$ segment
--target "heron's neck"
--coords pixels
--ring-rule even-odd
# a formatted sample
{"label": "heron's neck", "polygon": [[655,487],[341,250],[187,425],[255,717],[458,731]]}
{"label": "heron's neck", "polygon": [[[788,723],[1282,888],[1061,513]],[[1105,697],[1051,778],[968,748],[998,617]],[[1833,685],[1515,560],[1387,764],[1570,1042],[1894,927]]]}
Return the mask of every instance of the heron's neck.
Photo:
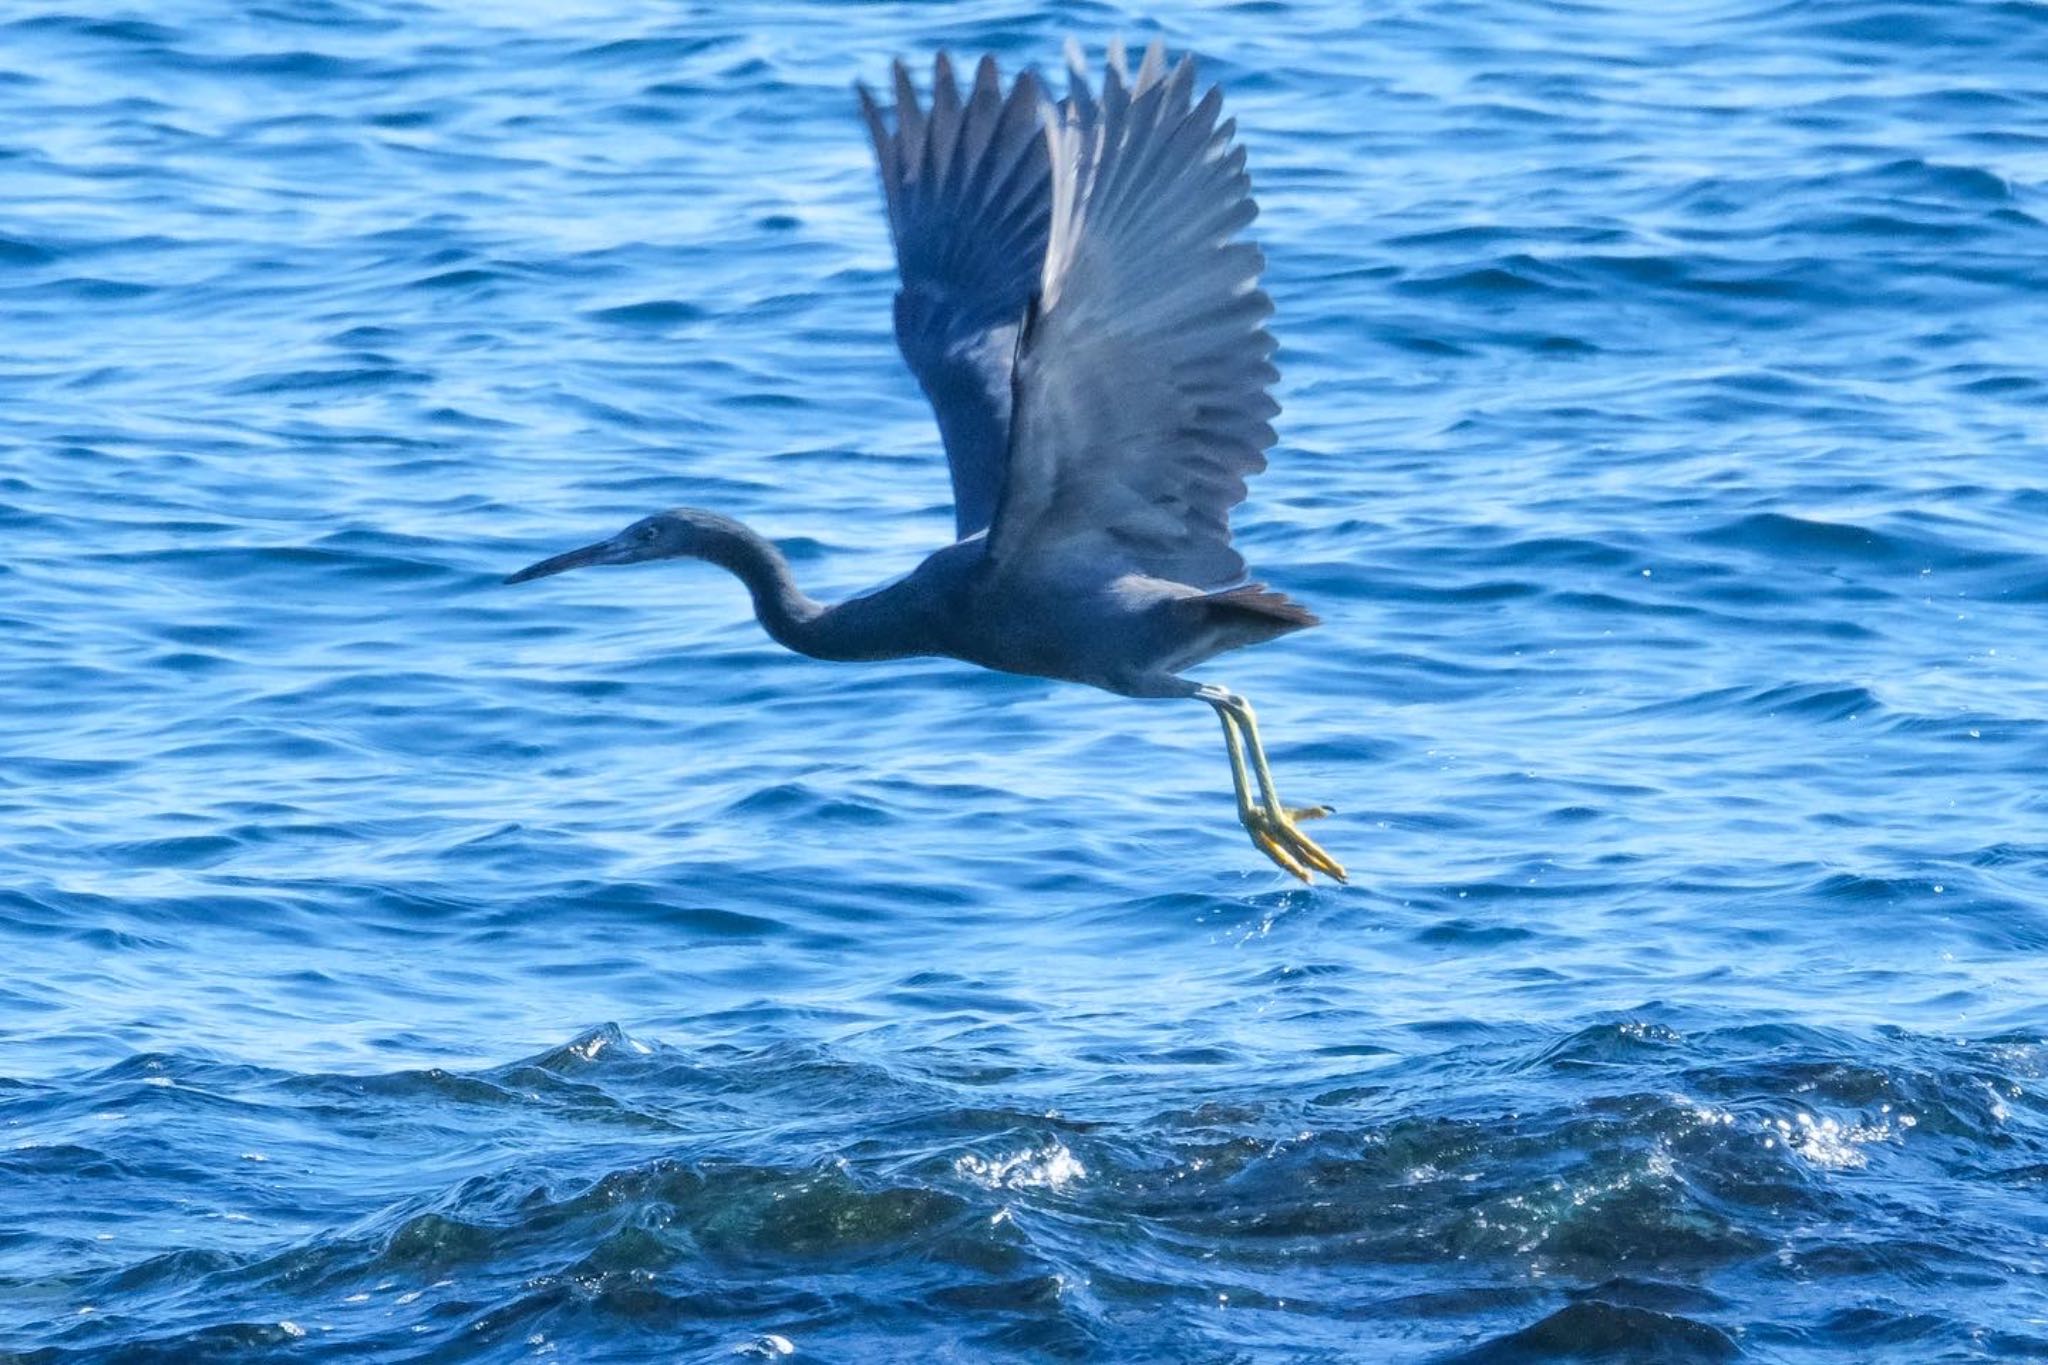
{"label": "heron's neck", "polygon": [[719,517],[701,557],[734,573],[750,590],[758,619],[772,638],[786,647],[815,658],[838,661],[895,659],[932,653],[925,612],[910,585],[903,583],[833,604],[822,604],[798,589],[786,559],[772,543],[743,524]]}
{"label": "heron's neck", "polygon": [[737,521],[724,520],[710,535],[701,557],[731,572],[743,582],[751,594],[756,616],[771,637],[786,647],[807,654],[815,654],[820,623],[829,609],[799,589],[784,554],[763,536]]}

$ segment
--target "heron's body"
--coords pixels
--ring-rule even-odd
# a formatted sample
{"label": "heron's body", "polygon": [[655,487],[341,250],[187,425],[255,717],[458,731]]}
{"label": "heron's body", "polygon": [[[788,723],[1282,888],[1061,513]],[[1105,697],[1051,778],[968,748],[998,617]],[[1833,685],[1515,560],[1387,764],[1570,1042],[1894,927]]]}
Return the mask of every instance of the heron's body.
{"label": "heron's body", "polygon": [[[985,535],[977,534],[933,553],[909,574],[877,590],[826,606],[798,591],[786,561],[774,546],[742,524],[700,514],[699,524],[717,538],[701,557],[733,571],[751,591],[759,619],[777,643],[815,658],[846,662],[925,656],[950,657],[995,670],[1085,684],[1133,697],[1192,696],[1197,686],[1174,675],[1217,654],[1263,641],[1314,622],[1277,595],[1239,590],[1216,593],[1137,574],[1107,576],[1070,565],[1050,576],[998,573],[987,563]],[[1061,604],[1058,612],[1041,609],[1048,601]]]}
{"label": "heron's body", "polygon": [[1280,806],[1249,704],[1184,674],[1214,656],[1315,624],[1310,612],[1245,577],[1227,521],[1272,441],[1270,301],[1258,287],[1260,252],[1235,238],[1257,211],[1216,90],[1196,101],[1188,62],[1169,72],[1156,45],[1132,78],[1115,47],[1099,101],[1075,61],[1068,97],[1053,106],[1029,73],[1004,92],[992,60],[984,58],[964,98],[942,54],[927,110],[898,64],[893,118],[862,89],[903,278],[894,313],[899,346],[934,407],[954,484],[957,540],[887,587],[829,606],[801,592],[775,546],[746,526],[716,514],[685,508],[647,518],[609,540],[544,561],[512,577],[515,582],[585,565],[690,556],[724,566],[746,583],[763,626],[782,645],[817,658],[852,662],[938,654],[996,670],[1075,682],[1138,698],[1198,698],[1215,707],[1225,730],[1240,818],[1267,856],[1306,881],[1312,868],[1341,879],[1344,870],[1298,828],[1297,819],[1326,813]]}

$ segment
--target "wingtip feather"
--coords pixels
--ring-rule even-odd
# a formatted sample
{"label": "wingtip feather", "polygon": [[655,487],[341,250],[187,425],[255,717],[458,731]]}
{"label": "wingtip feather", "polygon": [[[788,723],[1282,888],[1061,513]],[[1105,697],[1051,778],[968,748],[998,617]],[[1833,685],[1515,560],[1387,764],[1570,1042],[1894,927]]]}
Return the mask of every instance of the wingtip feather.
{"label": "wingtip feather", "polygon": [[1133,87],[1134,94],[1139,93],[1160,82],[1165,77],[1165,47],[1162,39],[1156,38],[1146,47]]}

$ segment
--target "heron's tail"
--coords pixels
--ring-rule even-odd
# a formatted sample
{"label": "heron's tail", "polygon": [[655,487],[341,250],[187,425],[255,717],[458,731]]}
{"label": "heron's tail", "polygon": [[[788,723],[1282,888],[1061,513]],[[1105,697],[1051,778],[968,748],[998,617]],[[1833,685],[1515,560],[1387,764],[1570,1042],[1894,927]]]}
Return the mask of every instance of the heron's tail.
{"label": "heron's tail", "polygon": [[1282,594],[1258,583],[1250,583],[1194,599],[1213,612],[1256,619],[1262,624],[1279,623],[1283,630],[1303,629],[1320,624],[1320,619],[1305,607]]}

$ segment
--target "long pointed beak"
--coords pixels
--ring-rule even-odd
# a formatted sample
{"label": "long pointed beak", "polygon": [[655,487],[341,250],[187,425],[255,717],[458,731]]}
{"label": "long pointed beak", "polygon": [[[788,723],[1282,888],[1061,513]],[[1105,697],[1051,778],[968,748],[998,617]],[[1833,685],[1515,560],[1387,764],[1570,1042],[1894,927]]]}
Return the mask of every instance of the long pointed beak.
{"label": "long pointed beak", "polygon": [[586,566],[625,562],[624,549],[614,540],[606,540],[542,560],[506,577],[503,582],[507,584],[516,584]]}

